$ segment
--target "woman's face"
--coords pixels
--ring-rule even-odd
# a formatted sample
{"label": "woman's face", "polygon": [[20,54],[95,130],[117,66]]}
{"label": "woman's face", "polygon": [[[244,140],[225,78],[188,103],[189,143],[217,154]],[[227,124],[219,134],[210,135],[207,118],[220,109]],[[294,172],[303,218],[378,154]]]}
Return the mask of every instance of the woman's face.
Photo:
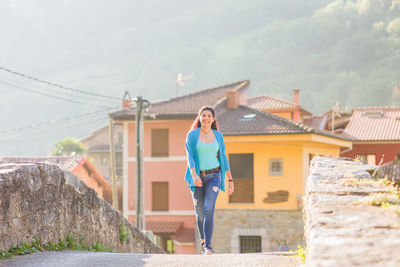
{"label": "woman's face", "polygon": [[210,128],[215,119],[214,118],[210,110],[204,110],[200,115],[200,120],[201,126],[205,127],[209,126]]}

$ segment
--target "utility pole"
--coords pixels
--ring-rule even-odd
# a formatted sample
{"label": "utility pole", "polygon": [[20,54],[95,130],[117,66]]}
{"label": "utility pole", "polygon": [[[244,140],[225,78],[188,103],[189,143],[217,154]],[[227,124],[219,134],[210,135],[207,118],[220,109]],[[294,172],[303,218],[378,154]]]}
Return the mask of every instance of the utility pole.
{"label": "utility pole", "polygon": [[113,128],[113,120],[111,116],[109,114],[109,143],[110,159],[112,183],[112,202],[114,209],[118,210],[118,195],[115,171],[115,160],[114,147]]}
{"label": "utility pole", "polygon": [[144,203],[144,173],[143,150],[143,109],[149,106],[150,102],[144,99],[140,96],[139,96],[132,100],[136,103],[136,191],[137,195],[136,202],[136,227],[141,230],[145,230]]}

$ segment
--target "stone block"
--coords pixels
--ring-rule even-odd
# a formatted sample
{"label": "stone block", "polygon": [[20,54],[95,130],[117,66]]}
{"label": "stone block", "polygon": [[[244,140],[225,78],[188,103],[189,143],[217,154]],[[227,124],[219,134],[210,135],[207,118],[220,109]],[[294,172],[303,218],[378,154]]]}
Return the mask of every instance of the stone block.
{"label": "stone block", "polygon": [[368,200],[370,194],[380,192],[389,192],[391,189],[379,184],[375,185],[345,183],[347,178],[356,180],[371,179],[369,172],[375,167],[359,162],[327,157],[314,157],[310,171],[311,175],[308,177],[304,209],[305,215],[305,233],[308,251],[307,256],[307,266],[400,266],[400,255],[397,251],[400,246],[400,217],[382,208],[369,205]]}
{"label": "stone block", "polygon": [[[61,239],[65,239],[68,233],[85,241],[89,245],[98,242],[115,251],[145,253],[164,253],[163,250],[132,225],[104,199],[98,198],[97,194],[93,189],[89,188],[74,175],[55,166],[46,164],[15,164],[11,167],[0,165],[0,250],[39,238],[44,243],[53,242],[57,243]],[[132,234],[129,242],[123,244],[120,239],[119,228],[122,224],[126,225]]]}

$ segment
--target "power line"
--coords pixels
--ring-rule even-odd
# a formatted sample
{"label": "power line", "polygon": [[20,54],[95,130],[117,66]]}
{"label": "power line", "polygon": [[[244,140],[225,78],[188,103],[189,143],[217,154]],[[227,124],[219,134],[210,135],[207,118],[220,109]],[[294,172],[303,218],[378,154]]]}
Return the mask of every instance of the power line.
{"label": "power line", "polygon": [[[3,77],[0,76],[0,80],[7,81],[5,82],[10,82],[15,86],[20,86],[25,88],[36,89],[43,92],[48,93],[58,93],[51,89],[42,87],[32,86],[31,84],[27,84],[19,81],[17,81]],[[79,97],[79,99],[81,99],[86,100],[84,101],[90,100],[90,102],[95,101],[111,101],[107,99],[93,99],[93,96],[83,95],[79,95],[79,96],[73,93],[66,92],[62,92],[62,96],[66,96],[74,98]],[[88,99],[82,99],[84,98],[90,98]],[[57,94],[56,97],[59,97]],[[115,100],[113,99],[113,101],[117,101]]]}
{"label": "power line", "polygon": [[112,99],[121,100],[121,99],[117,97],[104,95],[102,94],[89,92],[73,88],[54,83],[42,80],[28,75],[11,70],[0,66],[0,70],[2,70],[15,75],[38,82],[46,84],[63,89],[72,91],[93,96],[101,97],[103,98]]}
{"label": "power line", "polygon": [[42,92],[37,90],[32,89],[18,85],[13,84],[0,79],[0,83],[2,83],[15,88],[18,89],[22,90],[27,91],[41,95],[42,95],[56,99],[70,102],[75,103],[87,105],[91,105],[100,107],[104,107],[104,105],[99,105],[91,103],[87,103],[74,100],[57,96],[51,95],[47,93]]}
{"label": "power line", "polygon": [[41,126],[55,124],[64,121],[74,119],[76,119],[88,116],[95,114],[97,114],[100,112],[110,110],[114,108],[106,108],[104,109],[95,111],[73,116],[64,117],[59,119],[40,122],[24,126],[11,128],[7,129],[0,129],[0,134],[4,133],[17,131],[34,128]]}
{"label": "power line", "polygon": [[17,137],[31,135],[46,133],[50,131],[58,130],[61,129],[70,128],[78,125],[87,124],[95,122],[107,120],[104,118],[100,118],[102,119],[92,120],[94,119],[68,125],[64,125],[60,127],[48,129],[43,131],[37,131],[28,133],[24,133],[6,136],[1,136],[0,139],[1,140],[11,139]]}

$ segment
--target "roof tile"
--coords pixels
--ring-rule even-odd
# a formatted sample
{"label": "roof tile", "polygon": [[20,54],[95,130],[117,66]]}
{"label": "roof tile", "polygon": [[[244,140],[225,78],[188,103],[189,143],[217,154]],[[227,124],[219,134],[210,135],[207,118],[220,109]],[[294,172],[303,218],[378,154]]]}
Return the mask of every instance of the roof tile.
{"label": "roof tile", "polygon": [[264,95],[260,95],[262,96],[258,96],[251,98],[250,97],[247,101],[247,105],[252,108],[259,110],[270,111],[274,111],[283,110],[294,109],[299,107],[302,112],[307,113],[311,114],[311,113],[295,103],[280,99],[270,96]]}
{"label": "roof tile", "polygon": [[220,129],[219,129],[225,136],[246,135],[261,135],[284,134],[297,134],[314,133],[336,138],[347,140],[348,139],[341,136],[324,130],[316,129],[300,123],[296,123],[290,120],[268,113],[259,111],[246,106],[239,106],[235,109],[230,109],[226,108],[226,98],[216,106],[217,118]]}
{"label": "roof tile", "polygon": [[355,109],[349,123],[344,131],[343,135],[354,140],[371,141],[377,141],[400,140],[400,107],[364,107]]}
{"label": "roof tile", "polygon": [[[214,88],[206,89],[182,96],[163,101],[152,103],[150,107],[146,111],[144,115],[150,116],[152,114],[157,115],[161,114],[166,115],[177,115],[188,114],[196,116],[198,111],[201,107],[205,105],[209,105],[214,106],[221,98],[225,97],[228,91],[236,90],[240,91],[244,89],[247,89],[250,83],[248,80],[245,80]],[[134,109],[124,109],[110,114],[116,119],[130,119],[135,116],[136,112]]]}

